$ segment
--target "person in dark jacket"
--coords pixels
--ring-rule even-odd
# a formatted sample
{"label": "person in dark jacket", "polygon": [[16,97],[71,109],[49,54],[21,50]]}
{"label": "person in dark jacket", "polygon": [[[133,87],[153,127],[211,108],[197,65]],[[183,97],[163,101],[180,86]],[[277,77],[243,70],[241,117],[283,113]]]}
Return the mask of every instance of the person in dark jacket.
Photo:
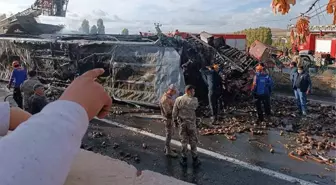
{"label": "person in dark jacket", "polygon": [[272,115],[271,114],[270,97],[272,90],[273,86],[273,82],[271,78],[268,74],[264,72],[264,67],[260,66],[259,64],[256,68],[256,74],[253,80],[252,89],[252,93],[253,93],[256,100],[255,104],[256,106],[258,117],[258,122],[260,122],[264,121],[264,119],[262,105],[263,104],[265,110],[265,114],[268,116]]}
{"label": "person in dark jacket", "polygon": [[307,95],[310,94],[312,86],[311,80],[309,75],[308,72],[304,71],[303,67],[301,66],[299,66],[297,70],[297,73],[293,73],[293,82],[292,80],[294,92],[298,108],[300,113],[305,116],[307,115]]}
{"label": "person in dark jacket", "polygon": [[21,91],[23,94],[23,104],[24,110],[29,111],[30,106],[29,103],[29,99],[34,93],[34,86],[39,83],[41,83],[37,77],[37,75],[36,71],[33,70],[28,72],[29,79],[24,82],[21,86]]}
{"label": "person in dark jacket", "polygon": [[291,69],[290,74],[290,79],[293,89],[294,87],[294,83],[295,85],[294,81],[297,77],[298,71],[297,73],[298,68],[297,70],[297,66],[296,62],[291,62],[290,65],[290,71]]}
{"label": "person in dark jacket", "polygon": [[209,67],[206,68],[204,67],[200,69],[200,71],[202,75],[202,77],[208,88],[208,96],[209,104],[211,111],[211,116],[212,124],[215,124],[217,120],[218,110],[218,99],[220,95],[221,89],[221,79],[219,75],[214,69],[214,67],[207,66]]}
{"label": "person in dark jacket", "polygon": [[39,83],[34,86],[34,95],[31,96],[29,100],[29,105],[31,106],[30,108],[31,114],[36,114],[40,112],[48,103],[47,99],[44,94],[44,88],[42,84]]}
{"label": "person in dark jacket", "polygon": [[11,75],[10,80],[7,86],[9,90],[10,88],[11,90],[12,85],[14,85],[13,96],[13,97],[19,108],[23,109],[23,100],[21,92],[20,87],[27,78],[27,73],[26,69],[22,68],[20,65],[19,61],[15,60],[14,60],[12,64],[13,68],[14,68]]}

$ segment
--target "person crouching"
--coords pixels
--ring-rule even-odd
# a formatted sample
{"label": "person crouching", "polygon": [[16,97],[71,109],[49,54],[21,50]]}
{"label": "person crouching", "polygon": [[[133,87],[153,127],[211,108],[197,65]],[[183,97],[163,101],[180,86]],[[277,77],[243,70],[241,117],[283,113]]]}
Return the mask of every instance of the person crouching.
{"label": "person crouching", "polygon": [[45,98],[44,90],[44,86],[41,84],[35,84],[33,90],[34,88],[34,94],[30,97],[29,102],[31,114],[36,114],[40,112],[48,103],[46,96]]}
{"label": "person crouching", "polygon": [[270,97],[273,85],[273,82],[271,78],[268,74],[264,72],[264,67],[260,66],[259,64],[256,68],[256,75],[254,76],[252,88],[252,93],[253,93],[256,100],[255,104],[256,106],[258,117],[258,122],[260,122],[264,121],[264,119],[262,105],[263,104],[266,116],[270,116],[271,114]]}

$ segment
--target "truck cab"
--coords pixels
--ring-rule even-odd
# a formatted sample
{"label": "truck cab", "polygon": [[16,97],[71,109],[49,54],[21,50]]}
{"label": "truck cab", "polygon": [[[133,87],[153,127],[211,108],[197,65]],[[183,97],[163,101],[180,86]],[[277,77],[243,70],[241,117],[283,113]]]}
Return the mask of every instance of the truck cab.
{"label": "truck cab", "polygon": [[303,62],[306,65],[314,65],[320,67],[329,65],[335,63],[336,53],[336,25],[324,25],[320,26],[310,26],[310,34],[307,36],[302,44],[298,44],[300,43],[298,39],[294,42],[297,42],[292,47],[294,53],[297,49]]}

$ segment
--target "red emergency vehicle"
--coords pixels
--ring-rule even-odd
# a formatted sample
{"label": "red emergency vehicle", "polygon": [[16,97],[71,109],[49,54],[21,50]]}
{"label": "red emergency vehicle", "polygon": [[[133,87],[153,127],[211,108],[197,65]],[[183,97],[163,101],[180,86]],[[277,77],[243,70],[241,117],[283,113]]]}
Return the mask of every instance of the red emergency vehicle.
{"label": "red emergency vehicle", "polygon": [[292,48],[294,53],[297,49],[298,50],[302,59],[307,62],[311,62],[315,61],[317,66],[324,65],[328,65],[335,62],[336,54],[336,25],[323,25],[321,26],[311,26],[310,29],[310,33],[302,44],[299,44],[298,40],[294,41],[296,42]]}

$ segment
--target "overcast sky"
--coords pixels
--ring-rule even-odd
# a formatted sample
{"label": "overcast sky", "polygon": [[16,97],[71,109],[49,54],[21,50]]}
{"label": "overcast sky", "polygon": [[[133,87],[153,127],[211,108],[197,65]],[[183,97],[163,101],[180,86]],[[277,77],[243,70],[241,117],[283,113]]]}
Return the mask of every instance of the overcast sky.
{"label": "overcast sky", "polygon": [[[40,17],[39,20],[44,23],[57,24],[65,24],[69,30],[78,30],[82,20],[87,19],[94,25],[98,18],[103,18],[107,33],[120,33],[123,28],[128,28],[131,33],[137,33],[140,31],[154,31],[153,22],[163,23],[162,30],[167,31],[172,31],[176,29],[182,31],[199,32],[203,31],[214,32],[231,32],[251,27],[265,26],[275,28],[286,28],[288,24],[294,24],[295,20],[291,22],[289,20],[297,15],[301,12],[305,12],[315,0],[296,0],[298,4],[292,7],[288,15],[273,15],[270,5],[271,0],[69,0],[68,10],[66,18],[47,17]],[[16,13],[23,10],[33,4],[34,0],[0,0],[0,13]],[[332,16],[324,13],[319,16],[315,16],[312,20],[312,24],[332,24]],[[318,9],[312,11],[311,15],[315,15],[317,11],[325,10],[325,5],[329,0],[320,0],[316,7]],[[319,5],[322,7],[320,10]]]}

